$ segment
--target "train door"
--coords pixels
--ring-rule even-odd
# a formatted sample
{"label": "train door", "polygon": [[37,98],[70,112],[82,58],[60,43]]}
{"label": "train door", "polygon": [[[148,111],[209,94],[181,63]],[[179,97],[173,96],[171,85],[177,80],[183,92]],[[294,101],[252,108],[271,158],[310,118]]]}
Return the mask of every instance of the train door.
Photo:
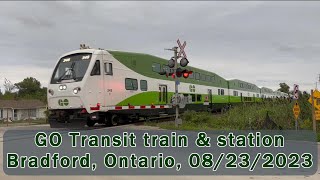
{"label": "train door", "polygon": [[104,74],[103,78],[104,86],[104,105],[106,106],[115,105],[111,103],[115,102],[114,101],[113,96],[114,98],[114,93],[116,93],[116,89],[113,88],[115,87],[112,87],[110,82],[113,82],[113,65],[112,61],[106,60],[105,59],[103,66],[103,70]]}
{"label": "train door", "polygon": [[168,85],[159,85],[159,103],[162,104],[167,104],[168,102],[167,86]]}
{"label": "train door", "polygon": [[92,69],[89,69],[90,76],[88,78],[86,87],[88,90],[90,98],[87,99],[89,104],[90,104],[90,107],[96,107],[103,104],[104,103],[104,99],[103,92],[104,92],[103,71],[102,64],[103,60],[101,55],[98,55],[92,67]]}
{"label": "train door", "polygon": [[243,97],[242,93],[240,93],[241,101],[242,103],[243,101]]}

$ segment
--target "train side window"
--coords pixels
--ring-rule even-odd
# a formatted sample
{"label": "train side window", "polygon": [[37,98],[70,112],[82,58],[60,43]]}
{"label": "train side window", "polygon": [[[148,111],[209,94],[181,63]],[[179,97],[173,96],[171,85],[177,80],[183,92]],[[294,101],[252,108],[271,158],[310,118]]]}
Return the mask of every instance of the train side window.
{"label": "train side window", "polygon": [[202,74],[201,75],[201,79],[202,81],[206,81],[206,75]]}
{"label": "train side window", "polygon": [[196,72],[195,73],[195,78],[196,80],[200,80],[200,74]]}
{"label": "train side window", "polygon": [[104,63],[104,66],[106,75],[113,75],[113,70],[112,63]]}
{"label": "train side window", "polygon": [[195,101],[196,97],[195,99],[195,94],[191,94],[192,100],[192,102],[196,102]]}
{"label": "train side window", "polygon": [[162,67],[163,71],[166,72],[170,72],[170,69],[168,65],[163,64]]}
{"label": "train side window", "polygon": [[236,96],[238,96],[238,91],[233,91],[233,95]]}
{"label": "train side window", "polygon": [[159,73],[161,70],[161,65],[157,63],[153,63],[152,66],[152,70],[155,72]]}
{"label": "train side window", "polygon": [[189,74],[189,79],[193,79],[194,77],[194,73],[190,73],[192,74]]}
{"label": "train side window", "polygon": [[213,76],[211,76],[211,81],[214,82],[215,81],[215,77]]}
{"label": "train side window", "polygon": [[202,95],[199,95],[198,93],[197,97],[197,101],[201,101],[202,99]]}
{"label": "train side window", "polygon": [[98,75],[100,75],[100,60],[96,60],[96,61],[93,68],[91,72],[91,76]]}
{"label": "train side window", "polygon": [[206,81],[209,82],[210,82],[210,78],[211,79],[209,75],[206,76]]}
{"label": "train side window", "polygon": [[140,90],[143,91],[147,91],[148,87],[147,86],[147,81],[145,80],[140,80]]}
{"label": "train side window", "polygon": [[138,90],[138,84],[137,79],[126,78],[125,81],[125,86],[126,90]]}

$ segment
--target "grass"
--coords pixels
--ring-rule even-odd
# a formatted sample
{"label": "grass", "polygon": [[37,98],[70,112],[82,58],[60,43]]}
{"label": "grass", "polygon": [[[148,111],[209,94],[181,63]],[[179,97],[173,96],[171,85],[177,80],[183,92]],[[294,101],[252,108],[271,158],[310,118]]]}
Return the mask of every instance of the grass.
{"label": "grass", "polygon": [[[283,102],[264,102],[266,103],[254,104],[249,104],[241,105],[231,108],[227,113],[221,114],[214,114],[206,112],[199,112],[189,111],[185,112],[182,116],[183,124],[178,127],[175,127],[174,122],[164,122],[160,123],[150,122],[146,122],[146,125],[155,126],[159,127],[163,129],[178,130],[251,130],[274,129],[292,130],[295,129],[295,122],[292,110],[293,103]],[[308,130],[312,130],[311,113],[308,113],[308,109],[301,109],[302,112],[298,121],[299,129]],[[267,114],[274,123],[274,126],[270,126],[270,123],[266,123]],[[318,142],[320,140],[320,131],[317,135]],[[310,108],[307,105],[301,108]],[[318,123],[319,128],[320,130],[320,123]]]}

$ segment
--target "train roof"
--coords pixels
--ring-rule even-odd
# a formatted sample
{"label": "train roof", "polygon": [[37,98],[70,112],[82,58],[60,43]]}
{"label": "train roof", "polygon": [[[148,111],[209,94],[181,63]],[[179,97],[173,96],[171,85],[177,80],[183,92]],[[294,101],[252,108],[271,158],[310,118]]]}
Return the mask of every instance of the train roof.
{"label": "train roof", "polygon": [[237,79],[232,79],[227,81],[229,81],[229,86],[231,89],[244,90],[254,92],[260,92],[260,88],[256,85],[252,83]]}
{"label": "train roof", "polygon": [[262,87],[260,88],[262,93],[272,93],[275,92],[271,89],[266,87]]}
{"label": "train roof", "polygon": [[[135,71],[140,74],[150,77],[161,79],[170,80],[174,81],[174,78],[168,78],[165,76],[161,75],[160,76],[158,72],[154,72],[152,68],[154,66],[160,66],[160,70],[167,65],[168,60],[155,56],[143,53],[116,51],[107,50],[111,55],[129,68]],[[197,73],[199,73],[201,77],[199,81],[194,78],[190,78],[186,79],[182,78],[178,79],[182,82],[192,83],[196,84],[207,85],[226,88],[229,86],[227,80],[215,73],[190,66],[186,66],[187,69],[193,71],[193,77]]]}
{"label": "train roof", "polygon": [[[157,73],[152,72],[152,68],[154,63],[160,64],[161,69],[166,65],[168,60],[155,56],[148,54],[142,53],[121,51],[115,50],[105,50],[113,56],[118,60],[129,68],[143,75],[160,79],[175,80],[171,78],[168,78]],[[185,82],[199,84],[208,85],[227,88],[228,86],[228,81],[231,88],[241,90],[246,90],[254,92],[258,92],[260,89],[264,92],[274,93],[272,89],[264,87],[260,88],[256,85],[252,83],[237,79],[227,80],[221,76],[213,72],[194,67],[188,65],[187,69],[193,71],[193,77],[195,73],[200,73],[200,76],[205,76],[205,78],[201,77],[200,80],[197,80],[189,78],[188,79],[180,78],[180,82]],[[72,54],[81,53],[97,53],[102,51],[104,49],[95,49],[87,47],[88,48],[83,48],[79,50],[72,51],[61,56],[62,57]]]}
{"label": "train roof", "polygon": [[90,53],[94,54],[99,52],[100,51],[102,50],[94,49],[78,49],[80,50],[75,50],[64,54],[61,56],[59,57],[61,58],[72,54],[85,53]]}

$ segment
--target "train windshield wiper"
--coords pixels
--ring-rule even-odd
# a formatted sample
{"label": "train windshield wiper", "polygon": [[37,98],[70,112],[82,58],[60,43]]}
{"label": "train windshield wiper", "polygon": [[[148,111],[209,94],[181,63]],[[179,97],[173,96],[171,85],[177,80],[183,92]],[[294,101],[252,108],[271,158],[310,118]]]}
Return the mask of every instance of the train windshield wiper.
{"label": "train windshield wiper", "polygon": [[[71,79],[70,77],[72,74],[72,79],[75,80],[76,80],[76,72],[74,70],[75,63],[74,61],[71,65],[71,67],[66,70],[58,79],[57,82],[61,82],[63,80]],[[67,78],[68,77],[70,78]]]}

